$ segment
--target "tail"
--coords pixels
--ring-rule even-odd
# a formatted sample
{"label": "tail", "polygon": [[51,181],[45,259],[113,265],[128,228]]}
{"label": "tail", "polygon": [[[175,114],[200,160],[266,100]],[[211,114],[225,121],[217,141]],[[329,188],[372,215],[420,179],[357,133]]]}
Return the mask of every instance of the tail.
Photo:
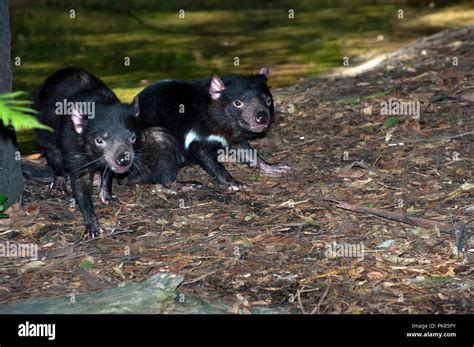
{"label": "tail", "polygon": [[48,168],[41,167],[34,165],[30,162],[22,161],[21,165],[22,169],[22,173],[25,178],[30,179],[34,181],[39,183],[48,184],[52,182],[54,177],[53,172]]}

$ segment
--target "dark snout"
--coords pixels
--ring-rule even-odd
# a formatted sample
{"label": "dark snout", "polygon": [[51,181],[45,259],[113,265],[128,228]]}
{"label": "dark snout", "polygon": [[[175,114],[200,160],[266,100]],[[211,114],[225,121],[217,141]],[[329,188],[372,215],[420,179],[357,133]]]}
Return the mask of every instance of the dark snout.
{"label": "dark snout", "polygon": [[255,119],[256,123],[260,125],[268,125],[270,122],[270,115],[267,111],[261,110],[256,114]]}
{"label": "dark snout", "polygon": [[124,148],[115,152],[115,155],[108,156],[109,160],[108,163],[112,170],[117,173],[124,173],[129,170],[133,163],[134,158],[134,154],[133,149],[128,149]]}
{"label": "dark snout", "polygon": [[243,127],[251,132],[256,133],[261,133],[265,132],[268,128],[270,124],[271,120],[271,114],[269,110],[263,109],[256,109],[258,110],[253,109],[243,113],[242,117],[244,121]]}
{"label": "dark snout", "polygon": [[127,168],[131,165],[132,159],[131,153],[127,151],[119,155],[118,156],[116,160],[117,165],[118,165],[121,167]]}

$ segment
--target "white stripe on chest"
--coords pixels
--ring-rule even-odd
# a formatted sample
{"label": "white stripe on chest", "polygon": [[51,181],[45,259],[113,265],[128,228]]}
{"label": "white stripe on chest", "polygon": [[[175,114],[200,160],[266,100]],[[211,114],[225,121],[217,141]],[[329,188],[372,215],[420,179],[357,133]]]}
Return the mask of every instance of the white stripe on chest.
{"label": "white stripe on chest", "polygon": [[228,145],[227,141],[223,136],[217,135],[212,134],[206,137],[203,137],[199,135],[196,131],[192,130],[191,130],[186,134],[185,139],[185,141],[184,146],[186,150],[188,150],[191,143],[195,141],[219,142],[224,147]]}

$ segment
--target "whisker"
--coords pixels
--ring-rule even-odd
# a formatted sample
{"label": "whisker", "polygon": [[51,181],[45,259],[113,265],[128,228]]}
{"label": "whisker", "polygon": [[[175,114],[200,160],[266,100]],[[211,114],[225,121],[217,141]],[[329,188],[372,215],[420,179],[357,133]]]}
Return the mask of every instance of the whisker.
{"label": "whisker", "polygon": [[146,170],[149,171],[145,166],[138,161],[134,161],[133,164],[133,168],[136,168],[139,175],[143,180],[146,180],[148,176],[144,171]]}
{"label": "whisker", "polygon": [[103,158],[101,157],[100,157],[96,159],[90,162],[89,162],[75,170],[74,170],[68,174],[70,174],[70,175],[75,173],[79,171],[84,169],[89,166],[96,163],[97,162]]}
{"label": "whisker", "polygon": [[138,158],[136,161],[135,159],[135,163],[138,167],[139,166],[145,171],[149,174],[152,175],[152,171],[141,161]]}

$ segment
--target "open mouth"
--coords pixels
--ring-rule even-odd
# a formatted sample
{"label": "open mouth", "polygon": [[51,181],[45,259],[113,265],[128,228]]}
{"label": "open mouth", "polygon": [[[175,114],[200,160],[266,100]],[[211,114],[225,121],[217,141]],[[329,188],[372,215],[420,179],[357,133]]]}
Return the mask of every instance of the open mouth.
{"label": "open mouth", "polygon": [[127,151],[118,151],[114,153],[107,153],[103,156],[108,167],[114,172],[120,174],[127,172],[133,164],[134,160],[134,155],[132,151],[125,150]]}
{"label": "open mouth", "polygon": [[259,124],[255,122],[251,122],[254,124],[249,124],[249,128],[252,132],[257,133],[261,133],[267,130],[269,124]]}
{"label": "open mouth", "polygon": [[261,124],[252,126],[251,127],[252,132],[260,133],[266,131],[268,127],[268,125],[259,125]]}
{"label": "open mouth", "polygon": [[131,163],[130,165],[124,166],[113,165],[109,165],[114,172],[119,174],[127,172],[131,167]]}
{"label": "open mouth", "polygon": [[255,122],[244,122],[240,125],[245,129],[246,129],[251,132],[256,133],[260,133],[265,132],[268,128],[269,124],[259,124]]}
{"label": "open mouth", "polygon": [[111,170],[116,173],[121,174],[127,172],[131,167],[133,162],[132,161],[129,165],[123,166],[119,165],[115,163],[111,163],[109,162],[107,163]]}

